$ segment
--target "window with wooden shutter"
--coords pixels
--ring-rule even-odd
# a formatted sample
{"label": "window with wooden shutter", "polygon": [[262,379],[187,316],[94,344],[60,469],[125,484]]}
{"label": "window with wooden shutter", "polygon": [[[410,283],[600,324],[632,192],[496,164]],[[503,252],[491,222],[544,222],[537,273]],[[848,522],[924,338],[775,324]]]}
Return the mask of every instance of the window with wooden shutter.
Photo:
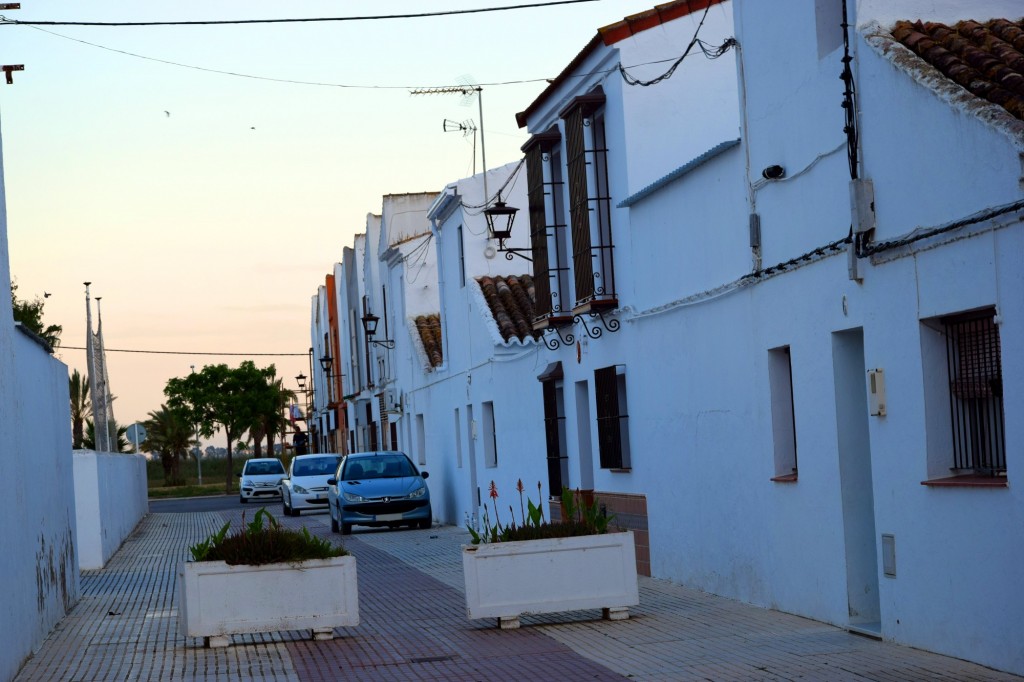
{"label": "window with wooden shutter", "polygon": [[[552,496],[557,496],[568,481],[568,460],[565,430],[564,397],[560,379],[552,377],[542,380],[542,388],[547,467],[549,483],[548,488]],[[558,365],[558,376],[561,376],[560,363],[552,363]]]}
{"label": "window with wooden shutter", "polygon": [[630,468],[628,437],[628,414],[626,410],[625,379],[624,366],[611,366],[595,370],[595,390],[600,468],[615,469]]}
{"label": "window with wooden shutter", "polygon": [[573,246],[573,263],[575,290],[574,314],[587,313],[617,306],[613,254],[614,249],[611,225],[611,202],[604,111],[605,96],[599,87],[592,92],[575,98],[560,114],[564,121],[566,148],[566,165],[569,189],[569,208]]}

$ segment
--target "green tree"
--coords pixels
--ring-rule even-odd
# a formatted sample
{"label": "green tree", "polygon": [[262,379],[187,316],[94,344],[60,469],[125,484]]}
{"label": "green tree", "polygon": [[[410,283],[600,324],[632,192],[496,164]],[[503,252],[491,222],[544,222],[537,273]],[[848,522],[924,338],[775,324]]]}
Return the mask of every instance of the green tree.
{"label": "green tree", "polygon": [[224,430],[227,442],[226,492],[231,493],[234,478],[232,464],[233,446],[253,424],[269,378],[275,374],[274,366],[261,370],[251,361],[243,361],[238,368],[229,368],[226,364],[208,365],[200,371],[181,378],[173,378],[169,380],[164,390],[171,408],[184,410],[190,423],[198,424],[200,433],[205,437],[212,437],[218,427]]}
{"label": "green tree", "polygon": [[16,296],[17,284],[12,280],[11,285],[11,297],[14,320],[21,323],[28,329],[46,341],[54,351],[59,347],[62,330],[62,325],[52,325],[44,326],[43,317],[43,300],[38,297],[32,301],[21,301]]}
{"label": "green tree", "polygon": [[72,423],[73,439],[73,449],[79,449],[83,448],[84,432],[84,425],[88,414],[91,408],[91,403],[89,399],[89,385],[87,375],[83,377],[76,368],[69,379],[70,407]]}
{"label": "green tree", "polygon": [[146,438],[142,445],[148,450],[160,454],[166,485],[183,485],[185,481],[180,473],[180,464],[187,456],[188,451],[194,442],[192,426],[184,409],[172,409],[165,404],[158,410],[149,412],[147,420],[142,424],[146,430]]}

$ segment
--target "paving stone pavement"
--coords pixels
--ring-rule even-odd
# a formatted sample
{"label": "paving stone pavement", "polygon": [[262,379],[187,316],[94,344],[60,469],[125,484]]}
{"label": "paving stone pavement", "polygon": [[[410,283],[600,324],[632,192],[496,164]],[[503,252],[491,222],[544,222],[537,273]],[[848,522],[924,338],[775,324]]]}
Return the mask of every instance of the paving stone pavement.
{"label": "paving stone pavement", "polygon": [[[15,678],[15,682],[253,681],[314,682],[330,680],[765,680],[1020,680],[1024,679],[955,659],[861,637],[815,621],[746,605],[649,578],[640,578],[641,603],[626,621],[602,621],[598,610],[523,617],[521,630],[500,631],[491,620],[470,621],[466,618],[459,548],[469,537],[460,527],[436,527],[430,530],[357,532],[343,540],[358,561],[361,624],[352,628],[337,628],[334,641],[310,642],[308,631],[236,636],[228,649],[204,649],[201,640],[178,635],[174,586],[176,562],[187,558],[187,547],[217,529],[229,518],[237,528],[242,510],[238,512],[148,515],[103,570],[83,572],[81,599]],[[326,514],[281,519],[283,523],[341,542],[342,537],[330,533]]]}

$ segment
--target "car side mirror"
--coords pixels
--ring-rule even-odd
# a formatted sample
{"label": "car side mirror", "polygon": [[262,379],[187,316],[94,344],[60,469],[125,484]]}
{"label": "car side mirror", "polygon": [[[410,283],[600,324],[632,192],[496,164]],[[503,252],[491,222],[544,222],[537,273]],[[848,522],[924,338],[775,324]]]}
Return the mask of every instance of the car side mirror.
{"label": "car side mirror", "polygon": [[337,479],[332,477],[327,480],[327,484],[330,485],[337,485]]}
{"label": "car side mirror", "polygon": [[429,472],[425,471],[421,472],[422,479],[427,479],[429,476]]}

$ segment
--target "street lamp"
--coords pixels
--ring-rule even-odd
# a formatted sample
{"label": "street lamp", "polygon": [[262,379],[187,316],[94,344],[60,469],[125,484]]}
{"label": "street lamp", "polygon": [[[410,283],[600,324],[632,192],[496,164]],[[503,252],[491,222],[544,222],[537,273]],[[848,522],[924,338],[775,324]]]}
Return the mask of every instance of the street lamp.
{"label": "street lamp", "polygon": [[[201,444],[199,438],[198,422],[196,422],[195,427],[196,449],[196,455],[198,479],[198,484],[203,486],[201,462]],[[190,366],[192,374],[195,374],[194,364]]]}
{"label": "street lamp", "polygon": [[298,385],[299,391],[305,393],[306,389],[306,381],[307,377],[301,373],[295,377]]}
{"label": "street lamp", "polygon": [[386,338],[382,340],[375,340],[372,338],[376,333],[380,318],[368,312],[361,318],[363,324],[366,338],[368,343],[381,346],[390,349],[395,349],[395,341]]}
{"label": "street lamp", "polygon": [[532,249],[514,248],[505,248],[505,241],[511,238],[513,224],[518,208],[509,206],[501,200],[500,191],[494,205],[483,210],[487,224],[489,238],[498,239],[498,251],[505,253],[507,260],[512,260],[513,256],[518,256],[532,262],[532,258],[523,254]]}

